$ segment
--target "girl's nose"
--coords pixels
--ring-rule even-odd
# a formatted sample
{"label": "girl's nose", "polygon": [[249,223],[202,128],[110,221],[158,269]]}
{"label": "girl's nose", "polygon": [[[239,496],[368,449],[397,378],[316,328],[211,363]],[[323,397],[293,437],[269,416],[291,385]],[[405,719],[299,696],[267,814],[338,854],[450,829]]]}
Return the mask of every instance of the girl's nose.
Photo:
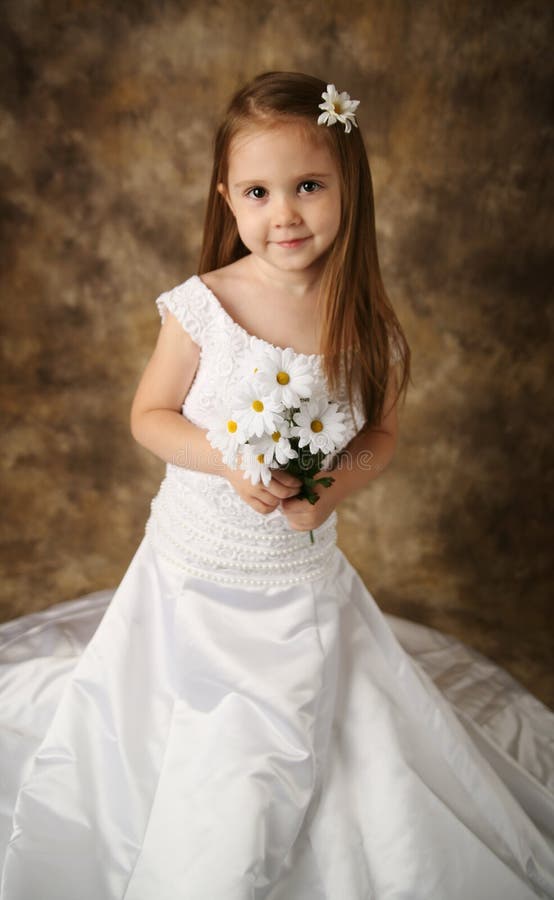
{"label": "girl's nose", "polygon": [[301,218],[293,202],[291,202],[288,198],[284,197],[275,201],[273,212],[273,216],[274,224],[278,227],[288,227],[291,225],[299,223]]}

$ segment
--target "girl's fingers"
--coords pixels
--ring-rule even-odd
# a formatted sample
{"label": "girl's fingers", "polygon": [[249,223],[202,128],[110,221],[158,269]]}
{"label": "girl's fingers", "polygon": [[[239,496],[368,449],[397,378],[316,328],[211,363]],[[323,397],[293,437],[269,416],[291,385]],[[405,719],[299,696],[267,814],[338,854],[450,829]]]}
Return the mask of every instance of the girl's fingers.
{"label": "girl's fingers", "polygon": [[298,479],[294,479],[292,476],[288,476],[287,482],[273,476],[268,486],[268,489],[271,494],[281,499],[292,497],[296,495],[300,489],[301,483]]}
{"label": "girl's fingers", "polygon": [[289,522],[289,527],[294,530],[305,532],[313,529],[314,527],[313,523],[309,523],[305,524],[295,520]]}
{"label": "girl's fingers", "polygon": [[275,499],[282,500],[290,498],[294,496],[298,493],[298,487],[288,487],[272,481],[268,487],[268,490],[271,496]]}
{"label": "girl's fingers", "polygon": [[293,497],[291,498],[287,498],[282,501],[283,510],[286,510],[288,514],[302,514],[308,512],[306,507],[307,501],[302,499],[297,500]]}
{"label": "girl's fingers", "polygon": [[264,488],[261,488],[259,492],[256,495],[256,499],[266,507],[270,511],[278,506],[278,501],[275,496]]}
{"label": "girl's fingers", "polygon": [[272,469],[272,481],[275,481],[287,487],[295,487],[299,489],[301,485],[300,479],[285,471],[278,469]]}
{"label": "girl's fingers", "polygon": [[266,504],[258,498],[253,498],[252,505],[257,511],[263,514],[267,514],[271,512],[275,508]]}

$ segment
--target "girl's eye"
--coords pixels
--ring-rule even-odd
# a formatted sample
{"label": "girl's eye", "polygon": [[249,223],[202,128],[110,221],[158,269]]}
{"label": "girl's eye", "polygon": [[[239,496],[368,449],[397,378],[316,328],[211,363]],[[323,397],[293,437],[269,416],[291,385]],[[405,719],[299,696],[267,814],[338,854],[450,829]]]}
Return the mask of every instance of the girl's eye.
{"label": "girl's eye", "polygon": [[305,193],[312,193],[320,189],[321,185],[314,181],[305,181],[301,183],[300,187],[305,189]]}
{"label": "girl's eye", "polygon": [[257,186],[250,189],[246,192],[246,197],[250,197],[252,194],[254,199],[262,199],[265,194],[265,188]]}

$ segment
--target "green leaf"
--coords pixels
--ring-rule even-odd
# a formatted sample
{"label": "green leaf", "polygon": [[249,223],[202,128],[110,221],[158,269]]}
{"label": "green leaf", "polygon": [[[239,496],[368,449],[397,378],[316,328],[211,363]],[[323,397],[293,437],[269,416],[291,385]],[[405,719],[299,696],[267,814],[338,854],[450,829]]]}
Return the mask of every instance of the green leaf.
{"label": "green leaf", "polygon": [[317,479],[314,480],[314,484],[321,484],[326,487],[330,487],[335,481],[334,477],[328,476],[330,477],[324,477]]}

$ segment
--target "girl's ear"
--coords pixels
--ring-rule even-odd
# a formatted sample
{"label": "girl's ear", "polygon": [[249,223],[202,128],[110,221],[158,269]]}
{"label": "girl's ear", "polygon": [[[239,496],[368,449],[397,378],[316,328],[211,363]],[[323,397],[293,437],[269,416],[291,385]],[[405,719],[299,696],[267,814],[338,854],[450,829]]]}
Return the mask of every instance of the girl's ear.
{"label": "girl's ear", "polygon": [[223,182],[219,182],[217,186],[217,190],[225,200],[234,215],[234,210],[231,204],[227,188]]}

